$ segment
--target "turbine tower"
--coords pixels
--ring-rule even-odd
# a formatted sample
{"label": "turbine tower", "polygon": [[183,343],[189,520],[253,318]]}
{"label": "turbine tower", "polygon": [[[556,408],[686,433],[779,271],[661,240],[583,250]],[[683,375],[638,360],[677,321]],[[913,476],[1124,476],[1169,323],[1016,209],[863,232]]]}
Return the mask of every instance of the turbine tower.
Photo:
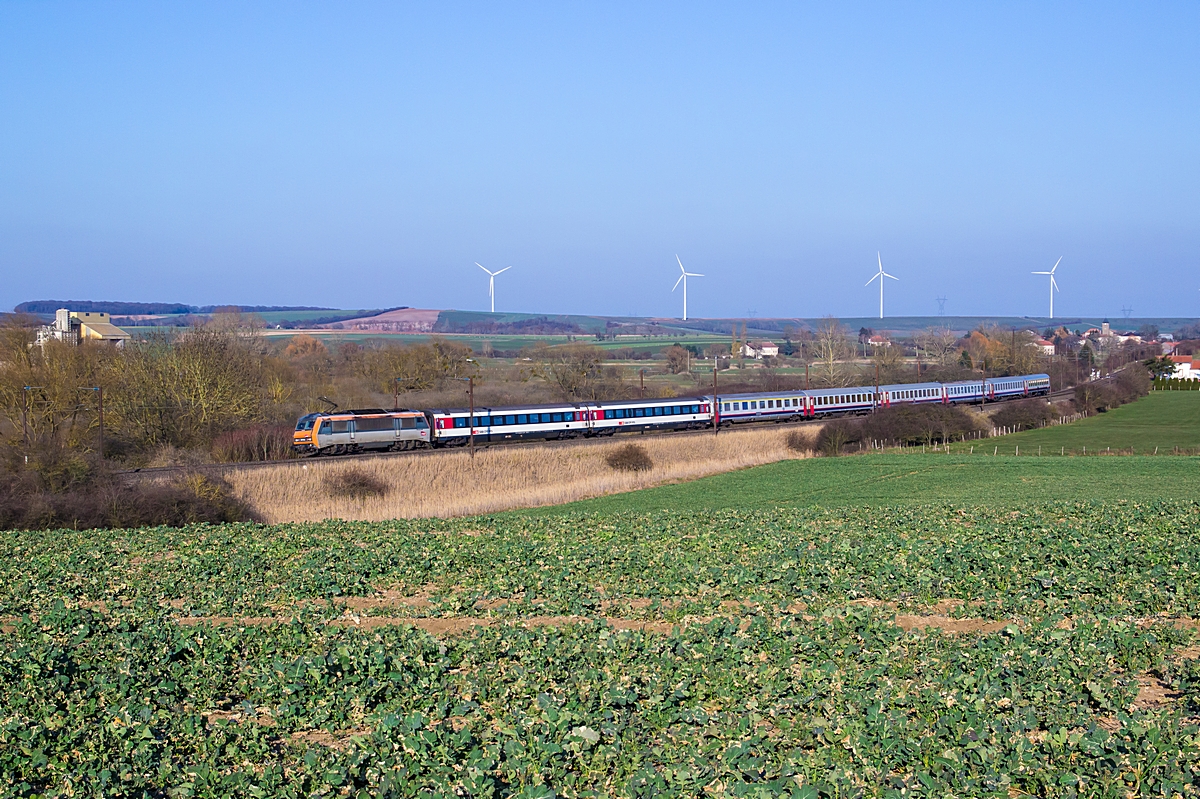
{"label": "turbine tower", "polygon": [[511,265],[495,272],[492,272],[477,262],[476,265],[489,274],[489,285],[490,307],[491,312],[495,313],[494,300],[494,277],[512,268]]}
{"label": "turbine tower", "polygon": [[682,320],[687,322],[687,282],[686,278],[690,276],[701,277],[705,275],[698,273],[687,273],[682,264],[677,254],[677,260],[681,270],[681,274],[676,283],[672,289],[672,293],[679,285],[681,281],[683,284],[683,315]]}
{"label": "turbine tower", "polygon": [[876,275],[871,278],[865,285],[869,286],[871,282],[873,282],[878,278],[880,282],[880,319],[884,319],[884,279],[889,278],[895,280],[899,279],[883,271],[881,260],[881,256],[877,251],[877,256],[879,263],[879,270]]}
{"label": "turbine tower", "polygon": [[1053,320],[1053,300],[1054,292],[1058,290],[1054,275],[1057,268],[1062,259],[1061,255],[1050,271],[1036,271],[1031,274],[1048,275],[1050,280],[1049,293],[1049,318]]}

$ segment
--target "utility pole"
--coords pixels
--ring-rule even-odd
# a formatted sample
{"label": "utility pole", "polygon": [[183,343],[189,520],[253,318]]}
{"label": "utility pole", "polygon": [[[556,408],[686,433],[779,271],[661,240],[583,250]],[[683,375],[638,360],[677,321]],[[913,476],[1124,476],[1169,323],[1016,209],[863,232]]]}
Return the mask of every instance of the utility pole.
{"label": "utility pole", "polygon": [[879,386],[879,364],[875,363],[875,400],[873,404],[873,413],[878,406],[880,401]]}
{"label": "utility pole", "polygon": [[805,366],[805,390],[809,390],[809,364],[806,359]]}
{"label": "utility pole", "polygon": [[717,358],[714,353],[713,386],[713,409],[714,431],[714,436],[719,433],[719,423],[720,419],[719,412],[719,399],[717,395]]}
{"label": "utility pole", "polygon": [[97,450],[101,459],[104,459],[104,427],[103,404],[103,390],[102,386],[93,386],[89,387],[82,387],[84,390],[95,391],[97,395],[98,411],[98,439]]}
{"label": "utility pole", "polygon": [[643,368],[639,370],[640,392],[640,397],[644,399],[644,377],[645,369]]}
{"label": "utility pole", "polygon": [[469,402],[469,416],[468,420],[469,430],[469,438],[470,456],[473,460],[475,456],[474,429],[476,420],[475,418],[473,396],[473,375],[466,378],[451,378],[456,380],[468,382]]}
{"label": "utility pole", "polygon": [[24,385],[22,397],[22,409],[21,413],[23,433],[24,457],[25,464],[28,464],[29,441],[29,434],[27,417],[28,393],[31,387]]}

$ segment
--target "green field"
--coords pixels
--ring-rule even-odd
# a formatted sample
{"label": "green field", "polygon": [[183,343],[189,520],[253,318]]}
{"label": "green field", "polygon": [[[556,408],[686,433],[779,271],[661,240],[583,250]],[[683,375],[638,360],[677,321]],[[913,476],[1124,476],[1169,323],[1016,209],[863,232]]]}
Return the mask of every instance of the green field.
{"label": "green field", "polygon": [[582,512],[610,513],[623,511],[749,509],[780,507],[825,507],[947,504],[1012,506],[1051,501],[1117,501],[1127,499],[1143,501],[1181,499],[1200,496],[1200,457],[1082,457],[1074,458],[993,456],[989,455],[899,454],[849,456],[787,461],[687,482],[604,497],[561,506],[513,512],[537,516]]}
{"label": "green field", "polygon": [[996,446],[1001,454],[1014,454],[1019,446],[1021,453],[1035,453],[1040,446],[1044,454],[1096,452],[1107,449],[1145,454],[1174,452],[1176,447],[1191,452],[1200,447],[1200,392],[1169,392],[1157,391],[1133,403],[1069,424],[1033,430],[952,446],[954,452],[968,451],[972,447],[978,452],[985,451],[990,454]]}

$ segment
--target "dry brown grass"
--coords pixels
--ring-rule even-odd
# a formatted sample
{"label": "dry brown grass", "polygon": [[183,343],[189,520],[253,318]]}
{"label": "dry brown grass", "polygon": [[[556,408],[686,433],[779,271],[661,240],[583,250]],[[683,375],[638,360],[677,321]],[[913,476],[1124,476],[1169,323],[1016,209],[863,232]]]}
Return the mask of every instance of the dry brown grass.
{"label": "dry brown grass", "polygon": [[[724,431],[718,436],[671,434],[635,437],[655,464],[648,471],[613,471],[606,462],[608,455],[631,440],[627,437],[601,443],[529,444],[479,450],[473,462],[466,451],[458,450],[408,457],[392,457],[339,462],[334,458],[231,471],[225,476],[237,496],[252,505],[260,518],[269,523],[340,519],[378,521],[395,518],[450,517],[556,504],[676,482],[807,455],[788,449],[785,432],[775,427]],[[385,496],[359,499],[329,496],[327,482],[350,470],[362,470],[389,487]]]}

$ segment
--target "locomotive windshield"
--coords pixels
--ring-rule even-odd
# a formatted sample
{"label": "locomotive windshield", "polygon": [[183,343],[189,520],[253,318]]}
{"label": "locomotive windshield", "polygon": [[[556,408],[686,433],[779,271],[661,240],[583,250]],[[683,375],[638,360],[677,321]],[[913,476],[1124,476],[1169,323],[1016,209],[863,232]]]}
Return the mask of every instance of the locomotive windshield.
{"label": "locomotive windshield", "polygon": [[318,415],[319,414],[310,414],[300,418],[295,429],[298,431],[304,431],[311,430]]}

